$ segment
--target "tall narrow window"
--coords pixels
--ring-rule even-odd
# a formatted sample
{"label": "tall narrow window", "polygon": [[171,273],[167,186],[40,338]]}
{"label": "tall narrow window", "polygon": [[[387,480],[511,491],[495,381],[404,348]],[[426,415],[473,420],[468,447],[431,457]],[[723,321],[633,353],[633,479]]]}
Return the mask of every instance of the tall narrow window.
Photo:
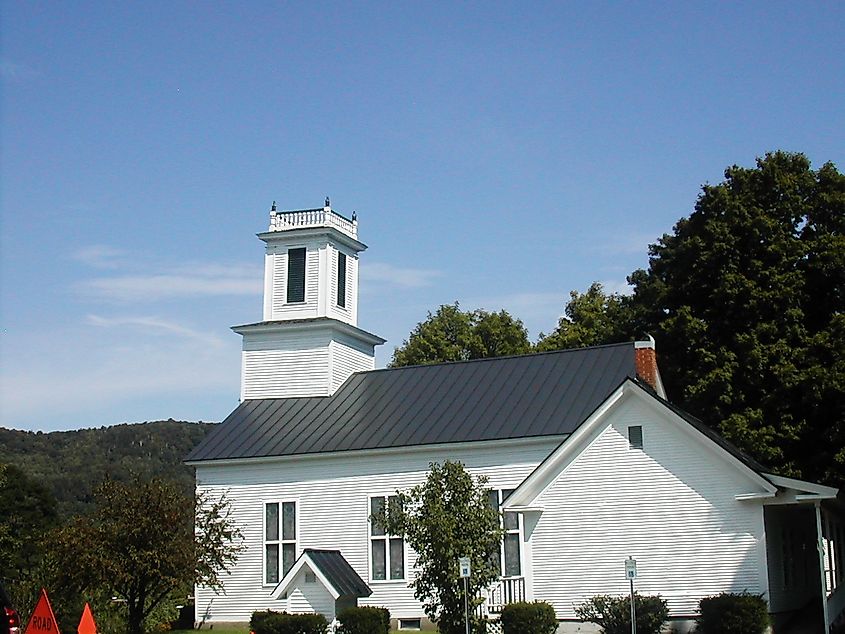
{"label": "tall narrow window", "polygon": [[346,307],[346,254],[338,252],[337,265],[337,305],[340,307]]}
{"label": "tall narrow window", "polygon": [[306,249],[305,248],[288,249],[287,291],[287,303],[305,302]]}
{"label": "tall narrow window", "polygon": [[[521,577],[521,534],[519,513],[507,511],[502,514],[502,526],[504,533],[499,552],[490,553],[491,562],[503,577]],[[498,511],[502,503],[514,490],[507,489],[499,491],[495,490],[489,490],[489,503],[491,507]]]}
{"label": "tall narrow window", "polygon": [[[371,579],[375,581],[384,580],[401,580],[405,579],[404,550],[404,539],[387,533],[384,528],[375,521],[371,521],[370,526],[371,558]],[[391,505],[399,503],[397,496],[384,497],[370,497],[370,509],[371,515],[380,514],[384,509],[386,504]]]}
{"label": "tall narrow window", "polygon": [[277,583],[292,567],[296,558],[296,502],[273,502],[265,503],[264,532],[264,582],[268,584]]}
{"label": "tall narrow window", "polygon": [[[520,540],[520,523],[518,513],[507,511],[503,513],[503,527],[505,532],[503,540],[503,544],[504,576],[508,577],[521,576]],[[502,490],[502,502],[514,491],[512,490]]]}

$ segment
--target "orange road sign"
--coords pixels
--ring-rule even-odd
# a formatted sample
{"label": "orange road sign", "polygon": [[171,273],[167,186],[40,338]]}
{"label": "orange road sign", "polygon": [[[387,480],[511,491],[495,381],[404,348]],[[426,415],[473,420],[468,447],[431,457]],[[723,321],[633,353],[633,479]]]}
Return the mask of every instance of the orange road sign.
{"label": "orange road sign", "polygon": [[39,599],[26,627],[25,634],[59,634],[59,630],[46,590],[42,588]]}
{"label": "orange road sign", "polygon": [[86,602],[80,622],[77,629],[78,634],[96,634],[97,632],[96,624],[93,617],[89,604]]}

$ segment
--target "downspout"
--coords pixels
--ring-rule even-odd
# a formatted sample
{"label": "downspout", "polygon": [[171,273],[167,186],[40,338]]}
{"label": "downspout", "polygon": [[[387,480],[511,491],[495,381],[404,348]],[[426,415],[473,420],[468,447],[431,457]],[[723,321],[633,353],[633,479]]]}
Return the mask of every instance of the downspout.
{"label": "downspout", "polygon": [[827,634],[830,630],[830,621],[827,598],[825,570],[824,549],[820,501],[816,500],[814,503],[815,510],[817,537],[817,545],[819,566],[821,585],[821,593],[824,623],[825,627],[824,632]]}

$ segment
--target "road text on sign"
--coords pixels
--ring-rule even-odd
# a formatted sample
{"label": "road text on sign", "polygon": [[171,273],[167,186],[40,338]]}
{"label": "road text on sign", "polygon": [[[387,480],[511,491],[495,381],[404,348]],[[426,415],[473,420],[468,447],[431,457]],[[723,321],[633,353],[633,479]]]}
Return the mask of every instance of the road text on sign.
{"label": "road text on sign", "polygon": [[54,614],[49,601],[46,590],[42,588],[40,596],[26,629],[24,634],[59,634],[59,631]]}

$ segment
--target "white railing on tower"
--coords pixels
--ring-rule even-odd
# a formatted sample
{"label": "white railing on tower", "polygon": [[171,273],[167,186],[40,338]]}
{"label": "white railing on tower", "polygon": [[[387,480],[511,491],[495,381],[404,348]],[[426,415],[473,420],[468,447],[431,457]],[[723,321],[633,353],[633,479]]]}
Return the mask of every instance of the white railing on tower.
{"label": "white railing on tower", "polygon": [[270,231],[282,231],[296,229],[318,227],[333,227],[350,236],[357,239],[357,221],[347,219],[328,208],[293,211],[271,211],[270,226]]}

